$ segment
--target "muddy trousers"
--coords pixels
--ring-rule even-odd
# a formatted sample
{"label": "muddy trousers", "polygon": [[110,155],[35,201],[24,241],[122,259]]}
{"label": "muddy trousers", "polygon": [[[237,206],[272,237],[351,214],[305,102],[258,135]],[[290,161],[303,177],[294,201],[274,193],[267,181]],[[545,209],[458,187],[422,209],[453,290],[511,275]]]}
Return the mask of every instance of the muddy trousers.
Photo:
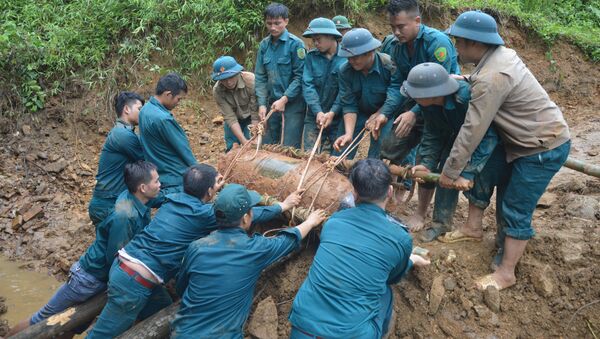
{"label": "muddy trousers", "polygon": [[[70,267],[69,277],[67,282],[63,284],[43,307],[30,318],[30,326],[38,323],[49,317],[62,312],[73,306],[83,303],[97,294],[106,290],[106,283],[99,280],[81,268],[79,260]],[[81,333],[89,326],[89,322],[77,328],[74,332]]]}
{"label": "muddy trousers", "polygon": [[[359,336],[349,334],[345,337],[354,338],[380,338],[387,334],[392,316],[393,308],[393,293],[389,284],[380,299],[380,306],[378,314],[370,323],[371,327],[369,333],[363,333]],[[290,339],[312,339],[323,338],[317,334],[314,334],[292,325],[292,329],[290,335]]]}
{"label": "muddy trousers", "polygon": [[136,281],[134,277],[123,271],[119,265],[120,261],[117,259],[114,261],[109,274],[108,295],[108,300],[95,325],[85,338],[113,338],[123,333],[131,327],[137,319],[142,320],[152,315],[172,303],[172,299],[162,285],[157,285],[153,288],[149,288]]}
{"label": "muddy trousers", "polygon": [[[333,155],[338,155],[341,154],[333,149],[333,145],[339,134],[339,126],[342,119],[335,117],[330,126],[324,129],[321,140],[321,144],[318,152],[327,152]],[[312,149],[318,136],[320,128],[316,122],[316,116],[309,112],[306,115],[304,122],[304,131],[303,135],[304,151],[309,153]]]}
{"label": "muddy trousers", "polygon": [[267,144],[279,144],[281,139],[282,127],[282,123],[284,124],[284,134],[283,145],[290,146],[300,149],[301,147],[302,135],[304,124],[304,120],[306,112],[306,106],[304,101],[301,97],[288,102],[285,109],[284,116],[284,122],[282,122],[282,113],[278,112],[274,113],[268,121],[266,134],[263,141]]}
{"label": "muddy trousers", "polygon": [[[234,143],[241,144],[237,137],[236,137],[226,121],[224,124],[224,136],[226,147],[226,153],[232,148]],[[240,126],[245,138],[250,140],[250,132],[248,127],[251,123],[251,117],[245,118],[247,119],[237,120]]]}
{"label": "muddy trousers", "polygon": [[499,249],[503,248],[504,240],[506,236],[519,240],[530,240],[535,234],[531,224],[534,211],[538,201],[554,176],[559,170],[567,159],[570,149],[571,142],[568,141],[557,148],[517,159],[507,165],[508,179],[498,187],[497,200],[500,204],[500,210],[501,219],[498,223],[498,229],[496,243]]}

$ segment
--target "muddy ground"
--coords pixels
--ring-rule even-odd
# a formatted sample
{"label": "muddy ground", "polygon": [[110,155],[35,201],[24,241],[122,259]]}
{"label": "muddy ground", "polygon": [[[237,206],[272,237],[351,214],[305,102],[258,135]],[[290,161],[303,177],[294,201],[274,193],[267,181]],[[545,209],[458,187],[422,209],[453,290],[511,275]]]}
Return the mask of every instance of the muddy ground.
{"label": "muddy ground", "polygon": [[[492,295],[487,297],[472,288],[474,279],[489,272],[489,264],[493,254],[495,229],[494,205],[487,209],[484,223],[487,235],[482,243],[463,243],[447,245],[437,242],[420,245],[431,250],[434,263],[428,268],[413,272],[395,288],[395,309],[399,317],[392,337],[405,338],[496,338],[552,337],[593,338],[600,334],[600,303],[590,304],[600,299],[600,180],[564,168],[555,177],[535,214],[533,223],[538,234],[530,243],[517,271],[518,285],[500,293],[499,299]],[[87,204],[91,196],[99,153],[106,134],[112,125],[112,112],[107,112],[105,95],[74,91],[50,103],[50,107],[32,117],[21,118],[16,124],[5,119],[0,124],[0,247],[3,255],[25,263],[24,268],[46,271],[63,280],[70,266],[94,239],[93,227],[87,215]],[[589,62],[579,50],[562,41],[549,48],[510,21],[503,20],[503,33],[508,45],[517,51],[565,114],[573,136],[572,157],[600,165],[600,70],[598,65]],[[222,126],[212,121],[218,114],[214,101],[192,87],[189,98],[174,113],[188,134],[195,154],[200,161],[216,164],[224,149]],[[271,297],[276,307],[278,317],[276,331],[281,338],[290,333],[287,318],[293,297],[306,275],[316,248],[316,241],[311,241],[303,253],[262,279],[257,289],[261,293],[257,300]],[[430,9],[425,21],[435,27],[446,27],[451,18],[449,14]],[[388,33],[388,26],[377,17],[370,17],[364,24],[381,38]],[[156,76],[148,75],[146,84],[137,89],[146,96],[151,94]],[[393,211],[402,217],[410,214],[417,204],[414,198],[412,202]],[[466,200],[462,198],[454,223],[464,222],[466,215]],[[296,35],[308,20],[290,26]]]}

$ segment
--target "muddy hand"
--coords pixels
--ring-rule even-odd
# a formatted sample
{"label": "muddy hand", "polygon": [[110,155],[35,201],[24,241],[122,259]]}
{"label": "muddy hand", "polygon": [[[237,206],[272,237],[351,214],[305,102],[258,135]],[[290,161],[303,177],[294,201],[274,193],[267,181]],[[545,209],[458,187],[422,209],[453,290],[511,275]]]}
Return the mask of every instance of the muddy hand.
{"label": "muddy hand", "polygon": [[438,182],[440,186],[444,188],[453,189],[454,187],[454,180],[450,178],[443,173],[442,173],[439,178],[439,180]]}
{"label": "muddy hand", "polygon": [[424,183],[424,181],[422,178],[416,177],[415,176],[417,172],[426,173],[430,173],[430,171],[428,168],[421,164],[420,164],[411,168],[411,175],[413,179],[414,180],[419,183]]}
{"label": "muddy hand", "polygon": [[386,116],[378,112],[375,116],[370,119],[371,121],[369,127],[368,127],[371,131],[374,140],[378,140],[379,136],[380,136],[382,127],[387,123],[388,119]]}
{"label": "muddy hand", "polygon": [[264,106],[260,106],[258,112],[259,117],[261,121],[264,121],[266,116],[267,110],[268,109]]}
{"label": "muddy hand", "polygon": [[464,191],[470,190],[473,186],[473,181],[466,179],[462,177],[460,177],[456,179],[453,184],[455,189],[457,190]]}
{"label": "muddy hand", "polygon": [[273,103],[271,107],[272,110],[276,112],[284,112],[285,110],[286,105],[288,101],[288,97],[284,96],[274,102]]}
{"label": "muddy hand", "polygon": [[326,218],[326,214],[324,210],[315,210],[310,214],[306,220],[306,223],[312,225],[310,226],[314,227],[322,223]]}
{"label": "muddy hand", "polygon": [[400,138],[408,136],[416,122],[416,115],[413,111],[408,111],[398,116],[398,117],[394,122],[394,124],[397,124],[395,131],[396,136]]}
{"label": "muddy hand", "polygon": [[334,144],[334,149],[339,152],[350,142],[352,141],[352,136],[350,136],[345,134],[336,139],[335,143]]}
{"label": "muddy hand", "polygon": [[281,204],[280,202],[280,207],[282,208],[282,212],[288,211],[299,204],[302,198],[302,193],[305,191],[302,189],[291,193]]}

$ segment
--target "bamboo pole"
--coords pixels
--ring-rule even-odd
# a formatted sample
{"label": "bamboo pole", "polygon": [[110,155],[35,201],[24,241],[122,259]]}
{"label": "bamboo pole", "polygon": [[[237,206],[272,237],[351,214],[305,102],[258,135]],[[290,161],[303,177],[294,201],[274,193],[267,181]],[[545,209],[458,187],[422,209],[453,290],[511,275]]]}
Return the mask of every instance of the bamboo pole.
{"label": "bamboo pole", "polygon": [[600,179],[600,166],[584,163],[586,162],[569,157],[563,166],[583,173]]}

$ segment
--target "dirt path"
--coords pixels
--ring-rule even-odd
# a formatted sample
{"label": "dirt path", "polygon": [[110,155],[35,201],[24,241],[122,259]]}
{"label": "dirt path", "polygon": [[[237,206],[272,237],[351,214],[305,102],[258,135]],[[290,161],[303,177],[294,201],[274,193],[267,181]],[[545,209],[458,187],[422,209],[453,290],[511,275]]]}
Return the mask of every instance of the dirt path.
{"label": "dirt path", "polygon": [[[395,308],[399,315],[394,335],[399,338],[462,337],[482,338],[553,337],[593,338],[592,331],[600,335],[600,305],[596,304],[575,312],[582,307],[600,298],[600,181],[564,168],[555,178],[534,217],[536,236],[531,242],[517,272],[519,284],[501,294],[499,300],[484,300],[483,294],[472,289],[473,279],[489,272],[495,232],[494,208],[490,206],[485,215],[486,236],[483,243],[446,245],[439,243],[423,245],[432,251],[433,263],[428,269],[412,274],[395,288]],[[0,137],[0,250],[5,256],[27,262],[27,268],[43,271],[48,268],[52,274],[63,279],[70,266],[93,240],[93,228],[87,217],[87,206],[93,186],[99,151],[111,124],[105,111],[105,104],[96,96],[70,98],[47,109],[34,120],[20,121],[16,131],[3,125]],[[572,157],[600,165],[600,71],[598,66],[587,62],[578,50],[565,43],[558,43],[549,52],[536,38],[527,35],[508,22],[503,33],[509,46],[516,49],[564,112],[573,134]],[[212,99],[203,97],[192,89],[191,98],[174,112],[188,133],[195,153],[200,161],[215,164],[224,149],[221,125],[211,122],[218,112]],[[315,248],[314,242],[307,250],[262,281],[258,289],[265,287],[260,298],[272,297],[278,309],[278,333],[282,337],[290,333],[287,318],[293,297],[308,272]],[[386,22],[373,18],[366,25],[381,38],[388,33]],[[466,200],[462,197],[455,223],[465,222]],[[431,299],[441,302],[436,313],[429,309]],[[141,91],[146,96],[152,92],[150,81]],[[444,287],[430,294],[434,280]],[[415,206],[414,199],[405,210],[410,212]],[[304,21],[291,28],[296,34]],[[443,27],[438,19],[432,26]]]}

